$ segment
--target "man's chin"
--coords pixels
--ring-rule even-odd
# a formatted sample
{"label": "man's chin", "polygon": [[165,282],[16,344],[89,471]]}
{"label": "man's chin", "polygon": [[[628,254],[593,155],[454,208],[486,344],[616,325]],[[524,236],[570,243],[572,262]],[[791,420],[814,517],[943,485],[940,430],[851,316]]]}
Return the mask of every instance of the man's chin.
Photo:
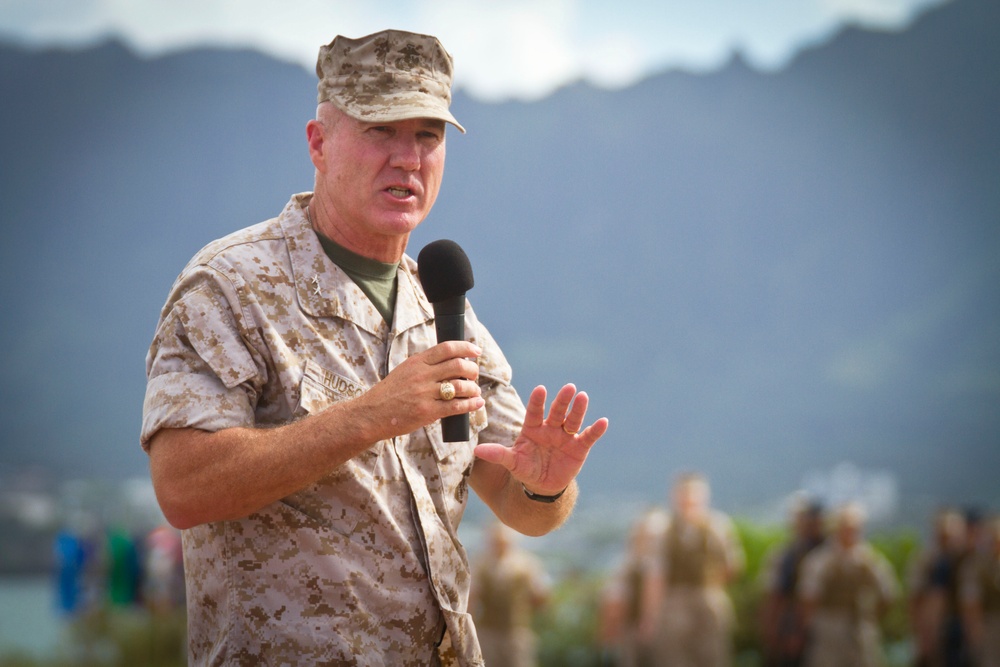
{"label": "man's chin", "polygon": [[425,216],[414,213],[409,213],[401,215],[388,215],[381,218],[377,223],[377,227],[383,234],[391,236],[406,236],[416,229],[423,220]]}

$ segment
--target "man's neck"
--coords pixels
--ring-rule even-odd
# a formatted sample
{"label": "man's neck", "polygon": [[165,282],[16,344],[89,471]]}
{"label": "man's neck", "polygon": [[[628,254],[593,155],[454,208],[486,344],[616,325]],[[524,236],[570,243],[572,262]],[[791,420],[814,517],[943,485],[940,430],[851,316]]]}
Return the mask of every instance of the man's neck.
{"label": "man's neck", "polygon": [[330,222],[331,218],[326,214],[321,200],[315,194],[305,208],[306,216],[314,230],[346,249],[360,256],[385,263],[397,263],[401,260],[407,246],[409,235],[401,236],[376,236],[361,234],[351,234],[349,229],[345,229]]}

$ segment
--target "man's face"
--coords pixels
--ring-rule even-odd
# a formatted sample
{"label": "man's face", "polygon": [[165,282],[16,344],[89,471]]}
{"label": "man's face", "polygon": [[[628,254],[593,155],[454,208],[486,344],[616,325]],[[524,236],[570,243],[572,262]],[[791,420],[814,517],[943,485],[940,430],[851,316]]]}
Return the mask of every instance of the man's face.
{"label": "man's face", "polygon": [[845,548],[852,548],[860,542],[861,532],[862,527],[859,522],[847,520],[843,520],[838,523],[836,531],[837,538],[841,546]]}
{"label": "man's face", "polygon": [[327,124],[326,135],[320,178],[324,187],[324,208],[331,221],[348,240],[362,244],[374,237],[402,237],[413,231],[431,210],[439,191],[445,163],[445,122],[431,119],[413,119],[388,123],[365,123],[341,114],[336,122]]}
{"label": "man's face", "polygon": [[709,501],[709,494],[708,487],[700,481],[686,481],[679,484],[674,489],[674,504],[677,511],[685,520],[692,521],[700,520],[707,512]]}

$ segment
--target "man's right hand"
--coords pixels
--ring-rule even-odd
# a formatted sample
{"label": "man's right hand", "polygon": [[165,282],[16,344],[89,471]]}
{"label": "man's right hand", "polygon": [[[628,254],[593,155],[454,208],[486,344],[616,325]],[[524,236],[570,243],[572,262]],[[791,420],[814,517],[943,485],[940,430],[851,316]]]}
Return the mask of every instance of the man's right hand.
{"label": "man's right hand", "polygon": [[[485,404],[478,382],[479,368],[476,360],[482,353],[478,347],[466,341],[447,341],[408,358],[391,371],[384,379],[356,399],[373,419],[374,441],[407,434],[447,416],[473,412]],[[441,395],[441,384],[447,381],[454,387],[455,397],[445,401]]]}

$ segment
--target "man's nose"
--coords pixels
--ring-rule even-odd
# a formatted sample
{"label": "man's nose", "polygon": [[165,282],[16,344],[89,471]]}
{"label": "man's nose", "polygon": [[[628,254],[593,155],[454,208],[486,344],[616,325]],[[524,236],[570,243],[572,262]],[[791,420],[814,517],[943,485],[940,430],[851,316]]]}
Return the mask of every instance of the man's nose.
{"label": "man's nose", "polygon": [[391,165],[395,167],[411,171],[419,170],[420,164],[420,146],[416,137],[400,136],[394,140]]}

